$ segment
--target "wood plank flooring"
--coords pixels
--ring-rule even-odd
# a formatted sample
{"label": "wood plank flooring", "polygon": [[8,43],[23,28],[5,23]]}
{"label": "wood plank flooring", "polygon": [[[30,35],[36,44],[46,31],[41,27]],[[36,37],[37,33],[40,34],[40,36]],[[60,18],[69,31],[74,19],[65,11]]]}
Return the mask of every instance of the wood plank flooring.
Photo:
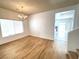
{"label": "wood plank flooring", "polygon": [[[41,38],[30,36],[26,37],[25,37],[15,41],[11,42],[1,45],[0,46],[0,59],[65,59],[65,56],[62,51],[60,53],[58,52],[60,49],[57,47],[55,47],[59,45],[60,44],[56,45],[56,43],[54,41],[50,40],[46,40]],[[64,47],[63,50],[60,45],[60,47],[63,51]]]}

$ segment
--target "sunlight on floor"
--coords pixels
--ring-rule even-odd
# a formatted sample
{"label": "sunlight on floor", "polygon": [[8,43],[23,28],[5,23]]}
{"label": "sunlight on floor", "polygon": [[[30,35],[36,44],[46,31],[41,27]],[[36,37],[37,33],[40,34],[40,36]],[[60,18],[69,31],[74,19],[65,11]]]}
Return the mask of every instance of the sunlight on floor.
{"label": "sunlight on floor", "polygon": [[56,50],[55,50],[57,54],[55,55],[59,54],[58,55],[56,59],[65,59],[65,55],[67,52],[67,41],[61,40],[54,40],[54,48],[56,48]]}

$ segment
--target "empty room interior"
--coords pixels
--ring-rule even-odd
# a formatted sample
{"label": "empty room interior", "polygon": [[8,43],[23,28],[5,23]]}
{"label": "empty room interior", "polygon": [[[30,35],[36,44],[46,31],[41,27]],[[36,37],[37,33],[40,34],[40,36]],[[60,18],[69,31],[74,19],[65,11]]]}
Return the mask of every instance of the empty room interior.
{"label": "empty room interior", "polygon": [[0,0],[0,59],[79,59],[79,0]]}

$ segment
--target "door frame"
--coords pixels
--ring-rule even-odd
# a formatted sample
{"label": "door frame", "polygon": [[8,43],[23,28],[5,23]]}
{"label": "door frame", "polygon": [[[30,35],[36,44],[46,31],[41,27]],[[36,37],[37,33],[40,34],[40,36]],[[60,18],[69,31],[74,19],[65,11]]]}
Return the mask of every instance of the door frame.
{"label": "door frame", "polygon": [[[54,10],[54,28],[55,28],[55,21],[56,19],[55,18],[56,13],[61,13],[61,12],[69,11],[69,10],[75,10],[74,19],[76,19],[76,14],[78,13],[76,11],[77,10],[75,4],[74,6],[64,7],[64,8],[56,9],[56,10]],[[73,28],[75,28],[75,21],[73,20]],[[54,29],[55,32],[55,29]],[[55,33],[54,34],[55,35]],[[54,38],[55,38],[55,37]],[[54,39],[55,40],[55,39]]]}

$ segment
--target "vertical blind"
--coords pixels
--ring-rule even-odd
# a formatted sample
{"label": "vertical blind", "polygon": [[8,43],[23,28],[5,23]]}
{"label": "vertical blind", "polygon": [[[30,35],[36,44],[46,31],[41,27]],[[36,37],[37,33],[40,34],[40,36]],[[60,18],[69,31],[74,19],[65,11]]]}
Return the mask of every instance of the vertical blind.
{"label": "vertical blind", "polygon": [[24,32],[23,31],[23,22],[21,21],[10,20],[0,19],[1,32],[3,38],[4,37],[5,37],[13,35],[20,33]]}

